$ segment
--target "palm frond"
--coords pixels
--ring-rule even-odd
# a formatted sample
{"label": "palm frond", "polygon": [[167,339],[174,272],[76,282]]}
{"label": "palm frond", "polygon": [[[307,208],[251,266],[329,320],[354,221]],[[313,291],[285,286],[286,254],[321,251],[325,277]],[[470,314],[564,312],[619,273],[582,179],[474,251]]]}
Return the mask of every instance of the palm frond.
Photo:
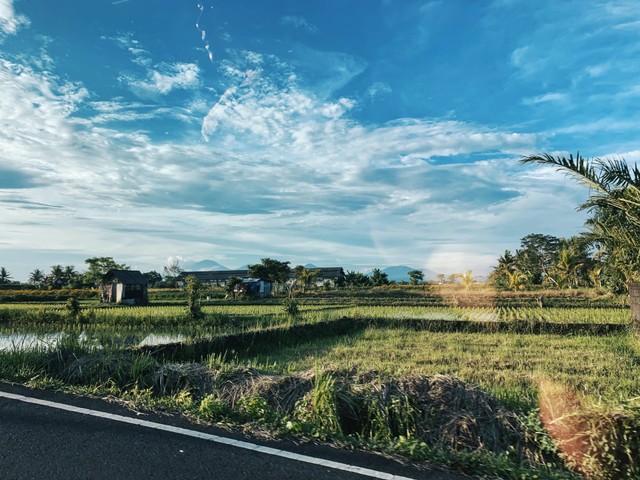
{"label": "palm frond", "polygon": [[626,188],[634,184],[634,178],[632,178],[632,173],[628,164],[622,159],[613,158],[605,160],[596,159],[595,162],[600,170],[602,181],[614,188]]}
{"label": "palm frond", "polygon": [[573,176],[582,183],[595,190],[608,192],[607,184],[598,173],[599,169],[595,169],[600,163],[600,159],[588,160],[581,156],[578,151],[575,158],[571,153],[568,158],[563,156],[557,157],[545,153],[538,155],[532,155],[521,158],[520,162],[524,164],[529,164],[534,163],[544,165],[555,166],[557,170],[562,171],[566,174]]}

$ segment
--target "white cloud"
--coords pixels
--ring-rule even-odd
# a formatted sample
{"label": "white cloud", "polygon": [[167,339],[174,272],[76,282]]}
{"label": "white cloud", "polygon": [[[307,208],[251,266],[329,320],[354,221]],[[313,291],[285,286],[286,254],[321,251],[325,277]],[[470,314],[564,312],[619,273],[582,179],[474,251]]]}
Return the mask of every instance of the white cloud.
{"label": "white cloud", "polygon": [[197,88],[200,84],[200,80],[199,76],[200,72],[198,65],[190,63],[182,63],[178,62],[172,64],[164,63],[160,64],[149,70],[146,80],[136,80],[125,76],[124,78],[129,84],[134,92],[152,94],[158,94],[165,95],[176,89],[192,89]]}
{"label": "white cloud", "polygon": [[537,104],[553,102],[555,103],[562,102],[567,102],[569,98],[569,95],[565,93],[553,92],[544,94],[533,97],[523,99],[523,103],[526,105],[537,105]]}
{"label": "white cloud", "polygon": [[[80,259],[95,255],[114,255],[112,237],[119,236],[118,260],[131,264],[130,258],[154,268],[170,254],[214,259],[235,267],[267,255],[302,263],[317,258],[323,263],[339,263],[337,251],[345,264],[403,263],[450,272],[469,268],[508,247],[515,235],[531,233],[531,204],[541,209],[532,214],[540,231],[554,233],[553,228],[567,220],[552,213],[573,209],[573,192],[535,177],[523,177],[513,158],[535,150],[537,136],[460,122],[410,118],[368,126],[355,120],[356,101],[340,96],[317,95],[305,87],[295,71],[275,58],[245,52],[225,67],[230,85],[202,121],[202,133],[209,142],[158,142],[139,131],[127,132],[104,127],[110,122],[164,118],[173,113],[141,102],[129,103],[119,98],[96,102],[82,85],[8,61],[0,62],[0,168],[12,168],[29,180],[17,194],[14,188],[0,187],[0,230],[7,233],[0,248],[4,252],[42,250],[42,238],[47,238],[48,248],[61,254],[73,244]],[[166,94],[178,88],[190,88],[201,81],[194,64],[162,64],[136,86],[148,93]],[[189,118],[203,109],[202,99],[194,100],[183,112]],[[78,116],[81,107],[91,107],[96,115],[85,119]],[[545,202],[557,210],[542,211]],[[463,163],[453,162],[455,156],[464,156]],[[518,195],[535,201],[520,201]]]}
{"label": "white cloud", "polygon": [[611,69],[611,65],[610,61],[605,63],[598,64],[586,68],[586,72],[592,77],[597,78],[595,77],[600,77],[606,73]]}
{"label": "white cloud", "polygon": [[13,5],[13,0],[0,0],[0,33],[3,32],[6,34],[15,34],[21,26],[29,26],[29,22],[28,18],[22,15],[16,14]]}
{"label": "white cloud", "polygon": [[374,82],[367,90],[366,95],[374,101],[377,97],[387,95],[393,91],[389,85],[384,82]]}
{"label": "white cloud", "polygon": [[304,17],[292,15],[288,15],[281,18],[281,24],[287,26],[292,26],[298,29],[302,29],[310,33],[317,33],[318,27],[308,22]]}

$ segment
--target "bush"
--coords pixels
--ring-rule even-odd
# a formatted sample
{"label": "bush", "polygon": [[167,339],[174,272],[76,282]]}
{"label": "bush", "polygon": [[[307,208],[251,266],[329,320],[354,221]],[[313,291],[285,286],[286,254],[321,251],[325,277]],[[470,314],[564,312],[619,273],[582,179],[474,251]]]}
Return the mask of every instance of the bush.
{"label": "bush", "polygon": [[293,298],[285,298],[282,303],[284,310],[286,314],[292,317],[294,317],[298,315],[300,311],[298,302]]}

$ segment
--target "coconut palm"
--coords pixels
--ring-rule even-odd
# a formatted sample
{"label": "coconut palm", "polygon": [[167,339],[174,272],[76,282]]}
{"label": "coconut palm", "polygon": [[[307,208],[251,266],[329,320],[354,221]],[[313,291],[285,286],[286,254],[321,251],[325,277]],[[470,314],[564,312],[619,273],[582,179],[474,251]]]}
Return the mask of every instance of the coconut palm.
{"label": "coconut palm", "polygon": [[528,279],[527,275],[519,269],[513,269],[515,270],[505,272],[506,274],[509,289],[514,291],[525,290]]}
{"label": "coconut palm", "polygon": [[460,282],[464,289],[468,291],[475,282],[473,274],[471,270],[469,270],[462,274],[459,274]]}
{"label": "coconut palm", "polygon": [[0,267],[0,284],[9,283],[12,277],[10,273],[7,271],[5,267]]}
{"label": "coconut palm", "polygon": [[45,278],[45,276],[44,271],[41,270],[37,268],[32,272],[30,273],[29,278],[29,283],[32,284],[39,286],[44,282]]}
{"label": "coconut palm", "polygon": [[[632,166],[622,159],[585,159],[578,154],[574,157],[554,156],[547,154],[533,155],[522,158],[521,162],[525,164],[536,164],[552,166],[576,179],[590,189],[589,199],[579,207],[591,211],[595,214],[588,224],[592,232],[610,252],[631,260],[631,264],[627,264],[627,270],[632,271],[626,276],[629,287],[640,279],[640,259],[638,254],[640,226],[640,170],[637,165]],[[640,331],[640,289],[636,284],[633,288],[631,303],[634,330]]]}
{"label": "coconut palm", "polygon": [[[622,159],[601,159],[597,158],[588,160],[577,154],[575,158],[571,155],[567,157],[556,157],[546,154],[527,156],[520,161],[525,164],[535,163],[543,165],[555,166],[559,170],[575,178],[592,190],[589,198],[579,209],[598,210],[603,212],[620,213],[619,218],[627,225],[618,225],[640,228],[640,171],[636,164],[632,167]],[[609,226],[609,235],[611,239],[625,243],[631,241],[632,246],[637,246],[638,239],[630,239],[628,235],[620,235]]]}

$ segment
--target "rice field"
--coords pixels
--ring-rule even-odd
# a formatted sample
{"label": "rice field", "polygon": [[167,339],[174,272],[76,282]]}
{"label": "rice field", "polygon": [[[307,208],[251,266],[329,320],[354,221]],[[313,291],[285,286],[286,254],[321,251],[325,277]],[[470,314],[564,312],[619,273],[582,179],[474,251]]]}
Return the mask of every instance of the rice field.
{"label": "rice field", "polygon": [[599,336],[587,335],[534,335],[503,333],[424,332],[397,328],[370,328],[363,331],[337,338],[322,339],[238,360],[277,373],[285,373],[318,368],[337,370],[375,371],[390,377],[409,374],[436,375],[452,375],[479,386],[504,401],[521,406],[536,404],[539,381],[550,379],[564,384],[594,401],[613,405],[640,399],[640,340],[625,334]]}
{"label": "rice field", "polygon": [[[333,305],[309,305],[301,304],[299,320],[306,322],[328,321],[344,317],[366,319],[449,320],[488,322],[495,321],[506,322],[521,321],[575,324],[612,324],[622,325],[630,323],[630,312],[628,308],[617,307],[601,308],[552,308],[512,307],[468,307]],[[86,322],[91,323],[118,324],[147,324],[156,325],[189,322],[184,306],[141,306],[137,307],[116,307],[100,308],[90,307],[83,310]],[[65,322],[65,307],[59,304],[0,304],[0,324],[38,323]],[[286,317],[280,304],[249,305],[233,304],[205,306],[201,309],[206,314],[203,323],[215,323],[215,319],[270,319]]]}
{"label": "rice field", "polygon": [[[111,395],[118,395],[109,376],[112,359],[122,369],[119,355],[136,365],[152,365],[161,372],[165,365],[199,365],[244,372],[256,371],[268,378],[317,372],[349,372],[350,378],[376,376],[379,380],[444,375],[475,385],[514,411],[527,415],[536,412],[542,384],[549,380],[564,386],[590,403],[608,409],[640,410],[640,338],[629,333],[630,310],[619,303],[594,307],[574,299],[570,308],[536,305],[450,306],[408,303],[376,296],[374,303],[362,299],[351,303],[348,296],[340,295],[335,304],[328,299],[302,299],[298,315],[290,316],[276,300],[262,303],[252,302],[204,303],[202,318],[191,319],[184,305],[154,305],[139,307],[107,307],[84,302],[81,315],[73,318],[62,303],[0,303],[0,379],[27,381],[53,375],[58,383],[69,375],[70,363],[95,354],[101,362],[99,381],[109,386]],[[119,395],[131,396],[131,382],[126,380]],[[228,409],[217,398],[207,397],[212,406]],[[52,369],[52,359],[62,364]]]}

